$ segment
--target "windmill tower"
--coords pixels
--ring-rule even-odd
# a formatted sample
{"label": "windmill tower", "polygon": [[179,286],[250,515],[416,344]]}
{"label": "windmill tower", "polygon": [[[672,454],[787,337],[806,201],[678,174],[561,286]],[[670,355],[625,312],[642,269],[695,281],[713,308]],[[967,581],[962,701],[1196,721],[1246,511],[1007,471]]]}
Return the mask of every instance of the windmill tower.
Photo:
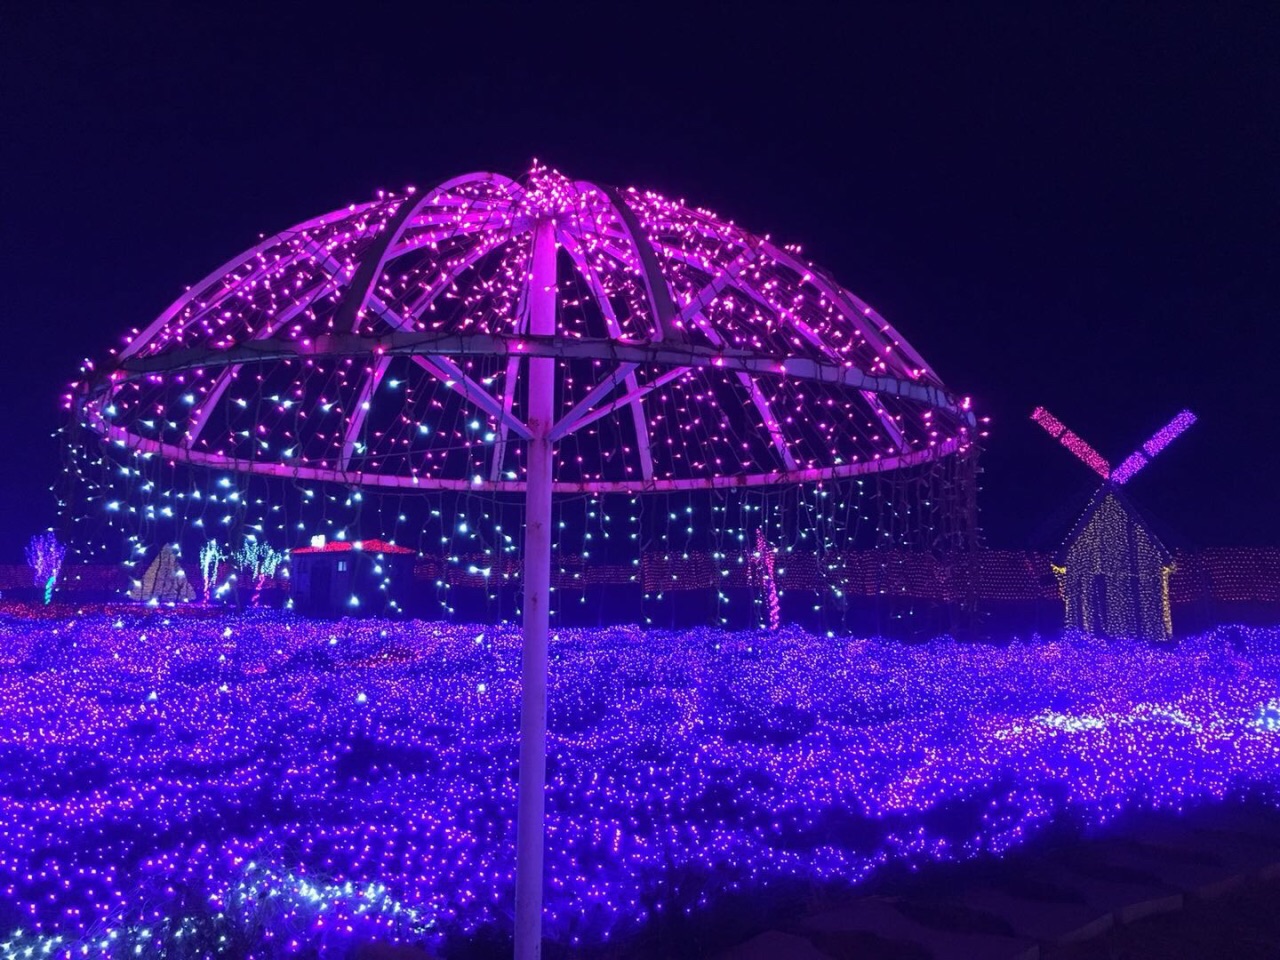
{"label": "windmill tower", "polygon": [[1168,578],[1173,569],[1172,556],[1122,491],[1123,486],[1197,419],[1189,410],[1182,411],[1114,469],[1097,451],[1046,410],[1038,406],[1030,417],[1104,480],[1072,530],[1055,559],[1053,567],[1065,606],[1066,626],[1099,636],[1140,638],[1163,641],[1172,636]]}

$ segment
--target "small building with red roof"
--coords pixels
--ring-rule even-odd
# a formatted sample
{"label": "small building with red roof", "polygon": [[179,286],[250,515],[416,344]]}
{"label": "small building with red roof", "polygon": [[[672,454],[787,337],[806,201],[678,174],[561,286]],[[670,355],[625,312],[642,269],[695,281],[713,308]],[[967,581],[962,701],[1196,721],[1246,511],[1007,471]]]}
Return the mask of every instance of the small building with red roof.
{"label": "small building with red roof", "polygon": [[294,611],[306,616],[323,617],[403,616],[412,581],[416,551],[380,539],[327,541],[321,536],[313,538],[311,546],[294,549],[291,553],[291,590]]}

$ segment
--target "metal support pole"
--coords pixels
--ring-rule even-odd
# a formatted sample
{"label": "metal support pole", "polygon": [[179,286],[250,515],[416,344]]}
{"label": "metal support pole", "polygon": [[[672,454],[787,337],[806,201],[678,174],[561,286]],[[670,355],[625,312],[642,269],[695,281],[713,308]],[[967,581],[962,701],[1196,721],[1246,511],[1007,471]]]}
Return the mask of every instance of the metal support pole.
{"label": "metal support pole", "polygon": [[[527,442],[526,513],[525,518],[521,733],[519,763],[515,913],[515,960],[537,960],[541,957],[546,749],[546,712],[547,664],[552,515],[553,443],[549,435],[554,420],[555,364],[554,358],[529,358],[527,424],[533,436]],[[556,253],[553,223],[544,220],[535,227],[528,295],[531,334],[548,336],[556,333]]]}

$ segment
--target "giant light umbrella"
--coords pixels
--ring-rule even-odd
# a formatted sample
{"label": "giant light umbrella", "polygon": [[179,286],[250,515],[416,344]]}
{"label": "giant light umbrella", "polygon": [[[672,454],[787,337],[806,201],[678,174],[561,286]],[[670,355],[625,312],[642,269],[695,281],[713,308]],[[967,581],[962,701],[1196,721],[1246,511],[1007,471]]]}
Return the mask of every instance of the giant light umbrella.
{"label": "giant light umbrella", "polygon": [[272,235],[197,282],[80,385],[79,418],[110,444],[151,458],[262,475],[399,491],[459,491],[525,495],[522,693],[517,824],[515,956],[528,960],[540,954],[552,499],[558,493],[650,493],[820,482],[930,462],[966,449],[974,423],[967,401],[954,398],[923,358],[878,314],[790,246],[782,246],[678,200],[578,181],[537,165],[521,179],[482,172],[341,209]]}

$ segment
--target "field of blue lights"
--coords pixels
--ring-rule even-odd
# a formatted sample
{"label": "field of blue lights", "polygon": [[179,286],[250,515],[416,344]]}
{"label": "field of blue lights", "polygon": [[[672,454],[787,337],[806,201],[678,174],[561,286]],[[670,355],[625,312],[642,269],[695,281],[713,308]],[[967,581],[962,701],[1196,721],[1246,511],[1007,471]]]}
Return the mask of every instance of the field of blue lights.
{"label": "field of blue lights", "polygon": [[[55,619],[0,618],[0,956],[123,956],[340,954],[360,940],[439,942],[510,922],[519,687],[517,629],[420,623],[323,624],[265,614],[225,617],[110,615]],[[592,944],[634,933],[658,909],[696,910],[719,891],[747,890],[789,879],[857,882],[885,864],[957,859],[1014,847],[1063,815],[1089,825],[1138,806],[1176,806],[1246,790],[1270,797],[1280,784],[1280,630],[1221,630],[1169,649],[1085,640],[988,646],[833,639],[792,631],[758,635],[606,628],[556,631],[553,641],[548,778],[547,936],[566,944]],[[664,902],[662,891],[674,872],[706,878],[692,899]]]}

